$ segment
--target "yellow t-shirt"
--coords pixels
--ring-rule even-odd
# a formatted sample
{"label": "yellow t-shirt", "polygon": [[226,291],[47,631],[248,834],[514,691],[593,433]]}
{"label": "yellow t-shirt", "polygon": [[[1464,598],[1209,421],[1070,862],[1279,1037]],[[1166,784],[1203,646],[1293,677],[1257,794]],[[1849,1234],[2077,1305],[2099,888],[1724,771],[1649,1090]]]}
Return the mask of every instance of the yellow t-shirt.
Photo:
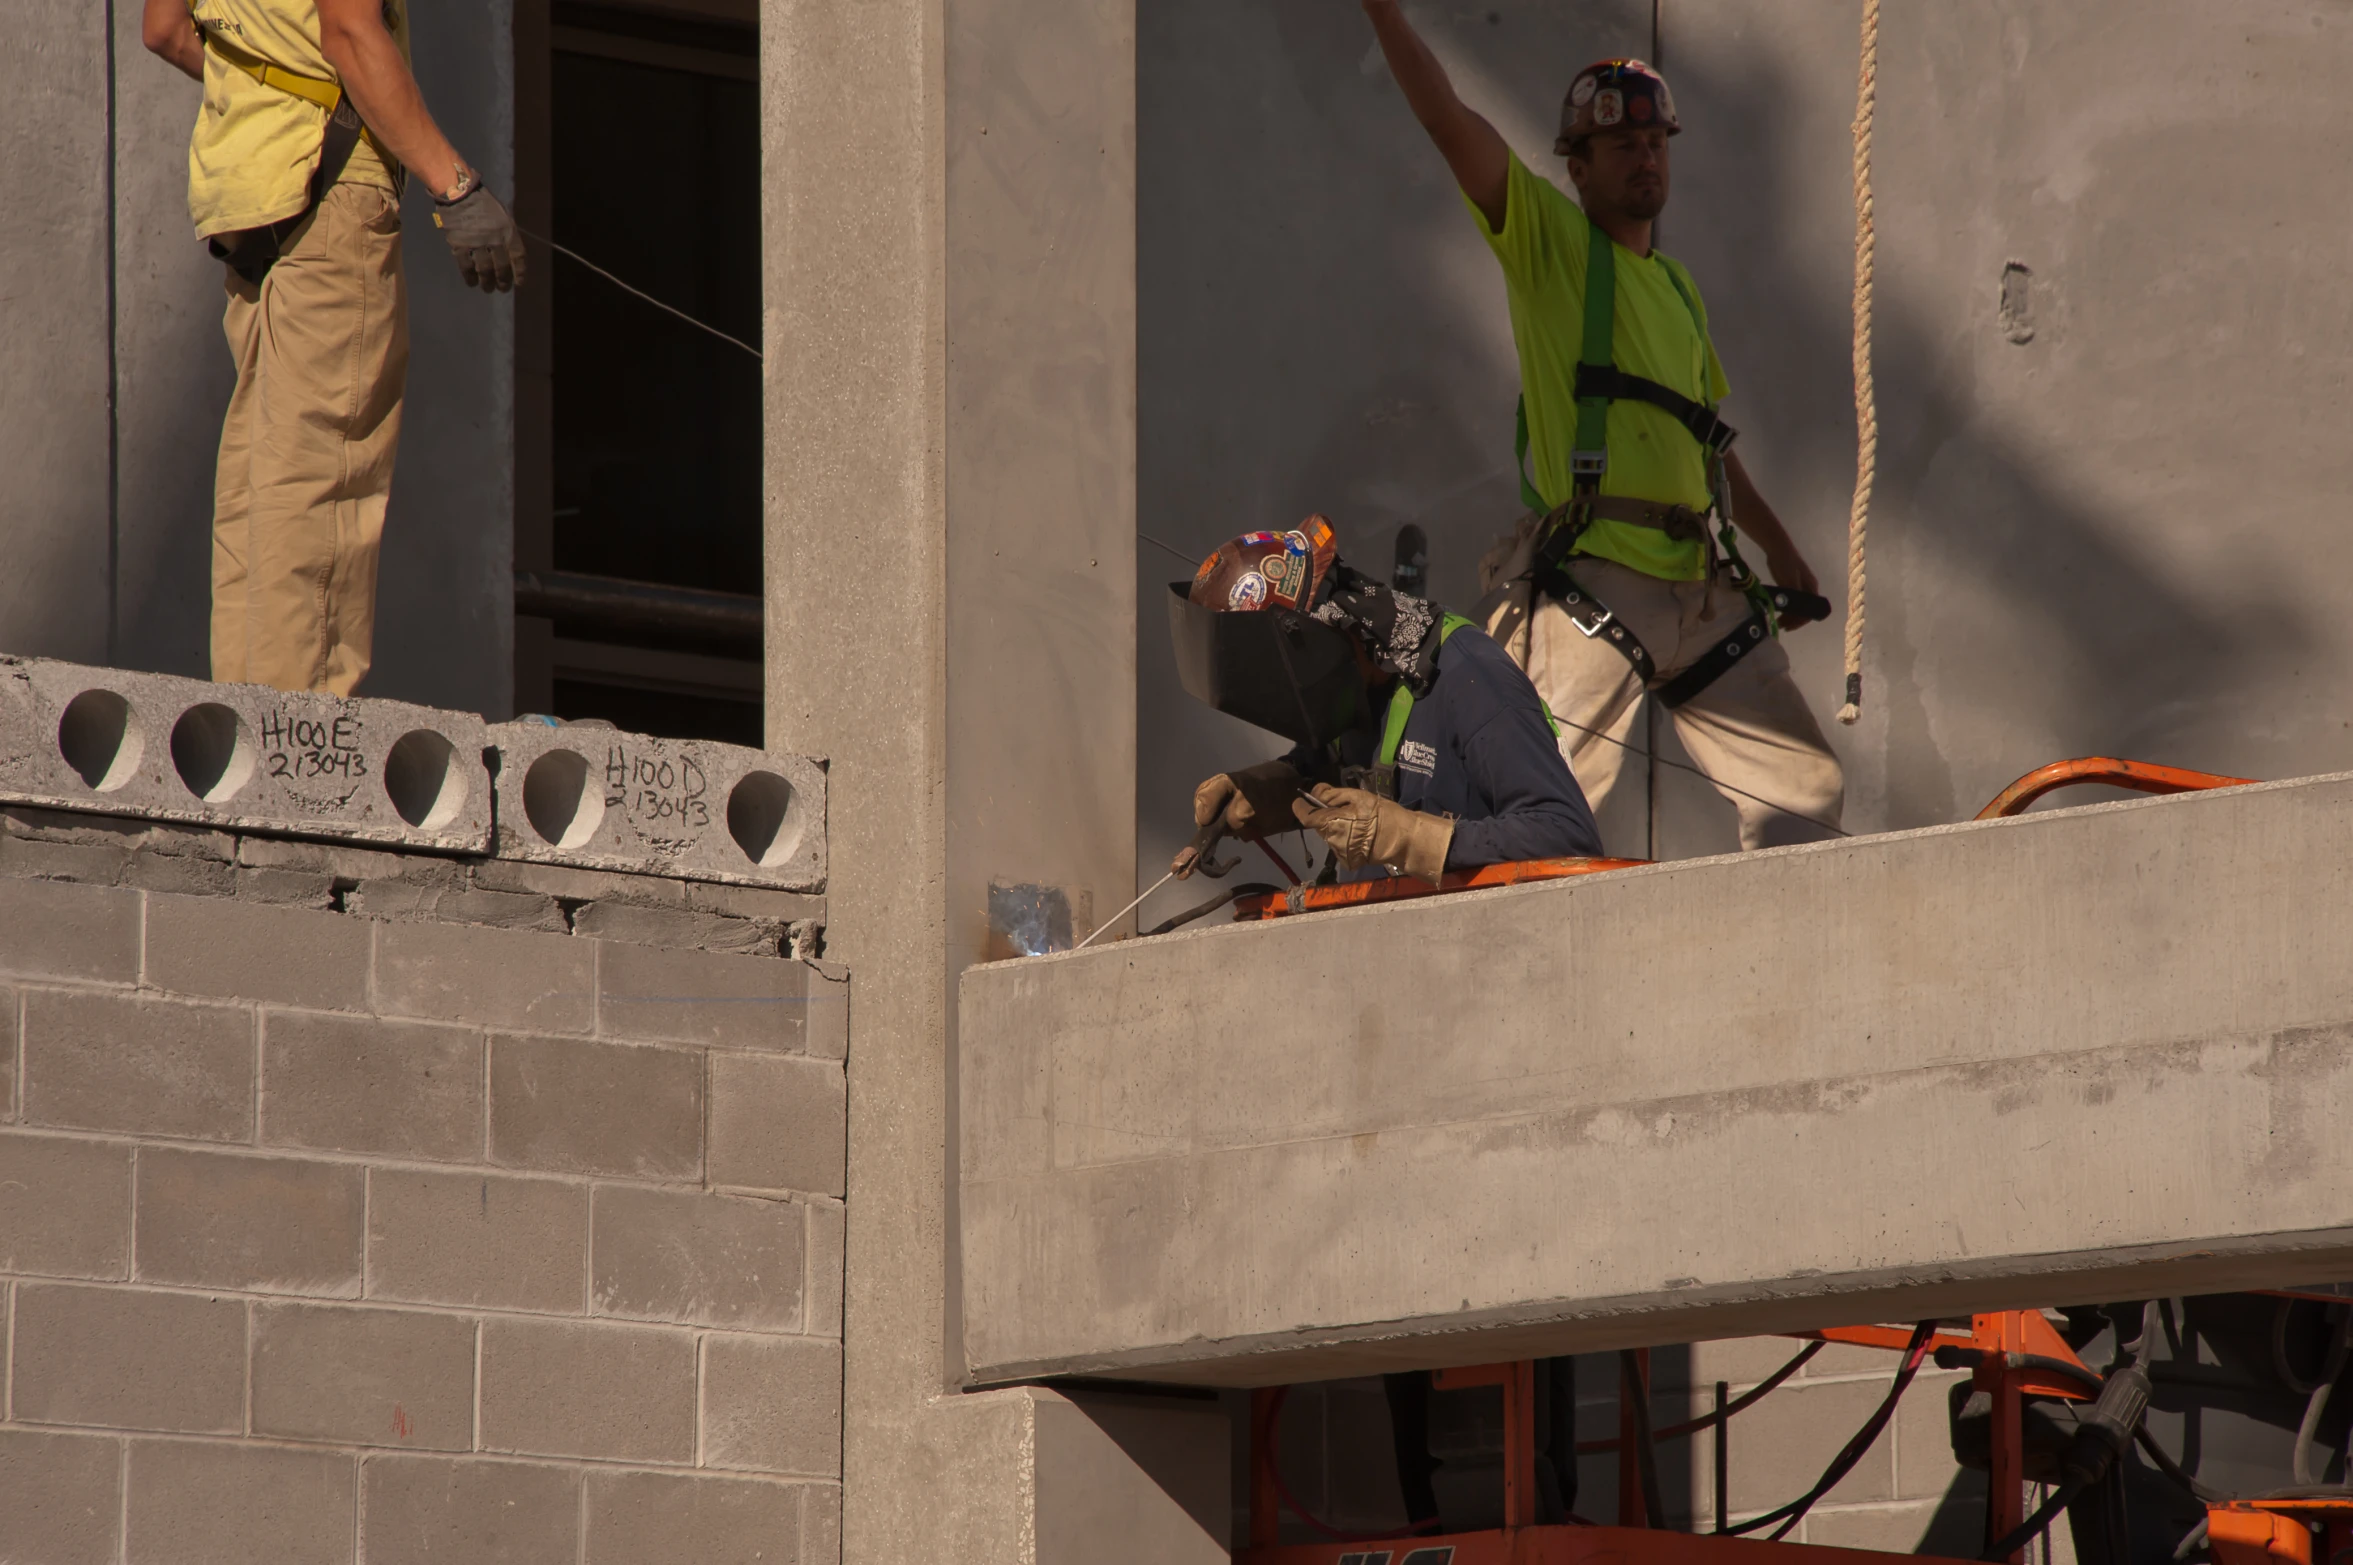
{"label": "yellow t-shirt", "polygon": [[[1533,484],[1550,506],[1570,498],[1577,417],[1573,382],[1583,346],[1585,277],[1593,228],[1579,207],[1555,186],[1531,173],[1515,154],[1510,157],[1505,228],[1498,234],[1465,198],[1504,271],[1528,421]],[[1720,402],[1730,387],[1704,330],[1705,307],[1687,271],[1656,251],[1643,258],[1620,246],[1615,249],[1614,359],[1617,366],[1706,404]],[[1598,492],[1706,510],[1711,501],[1704,447],[1670,415],[1646,403],[1619,398],[1610,405],[1607,426],[1609,461]],[[1607,558],[1660,579],[1693,580],[1705,575],[1706,544],[1672,539],[1657,529],[1597,519],[1583,536],[1576,552]],[[1677,276],[1691,292],[1688,306],[1674,284]]]}
{"label": "yellow t-shirt", "polygon": [[[215,48],[206,48],[202,103],[190,146],[190,210],[199,239],[279,221],[303,211],[321,150],[329,110],[319,104],[255,79]],[[302,76],[329,81],[338,79],[321,50],[315,0],[191,0],[192,19],[209,41],[216,38],[254,58]],[[349,157],[339,179],[396,190],[392,170],[364,136]],[[384,19],[405,59],[410,51],[405,0],[383,0]]]}

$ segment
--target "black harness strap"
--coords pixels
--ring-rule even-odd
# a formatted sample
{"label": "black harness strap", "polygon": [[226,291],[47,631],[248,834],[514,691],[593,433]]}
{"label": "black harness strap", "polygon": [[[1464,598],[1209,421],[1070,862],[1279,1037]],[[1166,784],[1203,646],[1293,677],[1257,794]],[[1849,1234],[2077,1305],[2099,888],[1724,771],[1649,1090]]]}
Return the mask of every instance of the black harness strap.
{"label": "black harness strap", "polygon": [[1575,395],[1581,399],[1588,398],[1642,401],[1665,412],[1679,423],[1707,450],[1721,457],[1737,440],[1737,431],[1719,417],[1713,409],[1655,381],[1622,370],[1613,365],[1579,363],[1575,380]]}
{"label": "black harness strap", "polygon": [[363,133],[364,125],[347,95],[339,100],[325,125],[320,158],[302,211],[275,223],[219,235],[206,240],[209,251],[251,285],[259,287],[296,230],[315,211],[326,192],[340,176]]}

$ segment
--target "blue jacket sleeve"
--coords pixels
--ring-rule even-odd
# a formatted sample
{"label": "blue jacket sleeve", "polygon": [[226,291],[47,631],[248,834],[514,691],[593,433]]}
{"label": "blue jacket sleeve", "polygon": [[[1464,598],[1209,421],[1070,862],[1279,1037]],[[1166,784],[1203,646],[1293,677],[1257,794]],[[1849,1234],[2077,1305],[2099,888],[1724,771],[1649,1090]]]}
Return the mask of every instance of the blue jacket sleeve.
{"label": "blue jacket sleeve", "polygon": [[1457,821],[1446,859],[1446,869],[1470,869],[1503,862],[1562,857],[1600,856],[1603,848],[1589,808],[1531,692],[1529,702],[1505,704],[1474,730],[1459,737],[1459,761],[1474,792],[1489,804],[1489,818]]}

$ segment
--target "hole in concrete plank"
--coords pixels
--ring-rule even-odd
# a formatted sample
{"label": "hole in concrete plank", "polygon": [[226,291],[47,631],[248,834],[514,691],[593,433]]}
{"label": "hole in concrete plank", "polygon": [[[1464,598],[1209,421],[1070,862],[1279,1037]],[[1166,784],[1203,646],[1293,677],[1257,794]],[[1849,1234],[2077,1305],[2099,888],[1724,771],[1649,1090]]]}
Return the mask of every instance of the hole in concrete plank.
{"label": "hole in concrete plank", "polygon": [[169,743],[173,766],[188,789],[206,802],[219,803],[234,797],[252,777],[256,767],[255,751],[242,719],[232,708],[216,703],[201,703],[186,710],[173,726]]}
{"label": "hole in concrete plank", "polygon": [[2033,340],[2036,331],[2033,314],[2031,269],[2021,262],[2013,260],[2005,264],[2002,276],[1998,312],[1999,321],[2007,340],[2016,345],[2025,345]]}
{"label": "hole in concrete plank", "polygon": [[796,791],[782,776],[766,771],[752,771],[743,776],[730,791],[727,809],[728,830],[747,858],[760,867],[772,868],[789,860],[797,848],[803,829]]}
{"label": "hole in concrete plank", "polygon": [[454,765],[454,748],[446,737],[432,730],[419,729],[405,735],[389,750],[383,767],[384,788],[401,818],[413,827],[433,831],[449,825],[465,807],[468,786],[462,770]]}
{"label": "hole in concrete plank", "polygon": [[590,787],[590,765],[582,755],[568,749],[553,749],[535,759],[525,774],[523,792],[524,812],[533,830],[545,842],[560,849],[574,849],[586,845],[601,823],[605,806],[601,788]]}
{"label": "hole in concrete plank", "polygon": [[57,739],[60,754],[93,790],[104,792],[119,790],[133,778],[143,755],[144,737],[127,700],[111,690],[92,689],[75,696],[61,715]]}

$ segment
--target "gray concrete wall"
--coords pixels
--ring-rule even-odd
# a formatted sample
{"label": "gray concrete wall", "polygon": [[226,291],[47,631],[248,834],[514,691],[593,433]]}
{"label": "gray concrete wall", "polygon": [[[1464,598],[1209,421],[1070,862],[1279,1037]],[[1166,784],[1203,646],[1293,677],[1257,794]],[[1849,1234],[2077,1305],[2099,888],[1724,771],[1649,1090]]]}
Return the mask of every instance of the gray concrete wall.
{"label": "gray concrete wall", "polygon": [[[1873,830],[1963,819],[2010,779],[2049,759],[2105,751],[2258,777],[2318,774],[2350,764],[2347,548],[2324,523],[2349,478],[2340,404],[2353,317],[2337,278],[2347,239],[2339,205],[2313,196],[2353,154],[2353,112],[2333,86],[2353,63],[2353,16],[2315,0],[2150,5],[1934,5],[1885,13],[1878,116],[1878,374],[1882,425],[1864,724],[1831,735],[1850,768],[1850,827]],[[1476,555],[1518,512],[1509,467],[1515,367],[1497,270],[1385,70],[1354,4],[1146,0],[1140,6],[1140,526],[1186,553],[1320,507],[1381,568],[1402,522],[1429,529],[1438,595],[1467,605]],[[1854,442],[1849,363],[1856,5],[1662,0],[1660,50],[1685,122],[1663,237],[1708,294],[1749,467],[1839,599]],[[1564,82],[1586,59],[1650,51],[1650,7],[1627,0],[1418,0],[1410,9],[1465,91],[1539,173],[1562,177],[1549,143]],[[1188,832],[1184,803],[1199,776],[1275,747],[1188,701],[1172,679],[1161,622],[1140,621],[1140,887]],[[1731,811],[1696,777],[1667,773],[1659,851],[1678,857],[1733,847]],[[1798,678],[1826,723],[1839,698],[1840,624],[1791,638]],[[2005,266],[2029,268],[2032,340],[2015,343],[1998,310]],[[1644,814],[1633,798],[1603,821],[1614,851],[1642,852]],[[1138,569],[1146,604],[1182,563],[1147,544]]]}
{"label": "gray concrete wall", "polygon": [[[963,985],[964,1350],[974,1380],[1091,1370],[1236,1385],[1963,1311],[2292,1284],[2353,1265],[2353,1170],[2327,1127],[2347,1102],[2343,859],[2353,781],[2341,777],[2077,810],[1193,934],[973,971]],[[1658,939],[1714,922],[1711,940],[1687,954]],[[1724,928],[1722,909],[1775,909]]]}
{"label": "gray concrete wall", "polygon": [[[214,453],[233,374],[221,333],[222,271],[192,239],[186,208],[186,153],[198,88],[139,45],[139,7],[120,0],[110,6],[44,5],[1,71],[12,155],[0,177],[8,218],[0,227],[8,306],[0,348],[0,457],[20,476],[0,503],[0,536],[17,566],[0,589],[0,650],[202,676],[207,670],[210,512]],[[376,665],[367,692],[505,717],[511,705],[512,304],[463,290],[429,219],[429,197],[412,189],[405,208],[414,347],[380,586]],[[501,192],[512,189],[510,5],[421,0],[411,7],[418,77],[444,130]]]}
{"label": "gray concrete wall", "polygon": [[834,1559],[839,1517],[845,982],[786,958],[695,949],[725,919],[622,891],[628,879],[518,864],[504,883],[453,883],[445,860],[12,810],[0,822],[0,1317],[9,1351],[0,1428],[0,1558],[53,1560]]}

